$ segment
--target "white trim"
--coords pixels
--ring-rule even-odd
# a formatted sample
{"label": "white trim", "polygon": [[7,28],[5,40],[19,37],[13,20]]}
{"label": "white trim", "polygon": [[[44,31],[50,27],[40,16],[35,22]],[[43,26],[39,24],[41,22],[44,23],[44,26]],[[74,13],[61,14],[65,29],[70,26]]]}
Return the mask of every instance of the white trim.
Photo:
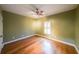
{"label": "white trim", "polygon": [[[51,40],[51,39],[52,38],[48,38],[47,36],[40,35],[38,34],[34,34],[32,35],[20,38],[7,42],[3,43],[3,47],[5,44],[11,43],[17,41],[25,39],[23,38],[28,38],[33,36],[36,35],[43,37],[44,37]],[[78,53],[79,55],[79,51],[75,44],[70,43],[59,40],[56,38],[53,39],[52,40],[57,41],[64,44],[69,45],[74,47]]]}
{"label": "white trim", "polygon": [[[79,51],[76,45],[71,43],[66,42],[59,40],[56,38],[53,39],[52,40],[57,41],[64,44],[69,45],[74,47],[78,53],[79,55]],[[51,39],[52,38],[49,38],[46,36],[41,35],[37,34],[36,35],[44,37],[51,40]]]}
{"label": "white trim", "polygon": [[3,43],[3,45],[14,42],[25,39],[26,38],[27,38],[31,37],[37,34],[32,34],[34,35],[31,35],[19,38],[8,42]]}
{"label": "white trim", "polygon": [[73,46],[76,50],[78,53],[79,55],[79,51],[76,45],[73,45]]}

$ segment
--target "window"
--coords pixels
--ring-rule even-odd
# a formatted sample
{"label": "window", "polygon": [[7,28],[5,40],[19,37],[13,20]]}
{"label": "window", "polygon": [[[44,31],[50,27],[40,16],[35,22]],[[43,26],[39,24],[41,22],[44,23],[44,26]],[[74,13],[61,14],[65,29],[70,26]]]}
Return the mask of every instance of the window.
{"label": "window", "polygon": [[51,22],[50,21],[46,21],[44,24],[44,34],[48,34],[47,35],[51,34]]}

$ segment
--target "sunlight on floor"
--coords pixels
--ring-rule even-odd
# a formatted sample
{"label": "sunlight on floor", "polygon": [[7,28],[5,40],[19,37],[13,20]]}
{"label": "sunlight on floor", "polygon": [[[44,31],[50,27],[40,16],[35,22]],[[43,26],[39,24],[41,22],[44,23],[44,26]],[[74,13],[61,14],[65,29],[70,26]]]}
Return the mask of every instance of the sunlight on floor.
{"label": "sunlight on floor", "polygon": [[47,40],[43,38],[41,38],[41,42],[42,48],[44,51],[44,53],[48,54],[55,53],[55,49],[54,46],[51,41]]}

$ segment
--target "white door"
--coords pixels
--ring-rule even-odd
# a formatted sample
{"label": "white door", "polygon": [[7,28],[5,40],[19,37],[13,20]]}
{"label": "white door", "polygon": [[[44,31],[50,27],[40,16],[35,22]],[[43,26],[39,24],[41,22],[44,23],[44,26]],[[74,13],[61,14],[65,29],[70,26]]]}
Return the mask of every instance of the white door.
{"label": "white door", "polygon": [[1,54],[1,50],[3,46],[2,41],[3,43],[3,26],[2,19],[1,10],[0,12],[0,52]]}

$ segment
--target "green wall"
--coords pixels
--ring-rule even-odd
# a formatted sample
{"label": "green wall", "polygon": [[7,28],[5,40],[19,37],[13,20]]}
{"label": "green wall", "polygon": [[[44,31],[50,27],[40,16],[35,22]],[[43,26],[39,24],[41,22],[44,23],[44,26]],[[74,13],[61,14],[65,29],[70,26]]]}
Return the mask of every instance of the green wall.
{"label": "green wall", "polygon": [[75,44],[75,20],[76,14],[75,16],[76,12],[75,11],[77,10],[72,10],[58,14],[49,16],[48,19],[52,21],[52,35],[64,41]]}
{"label": "green wall", "polygon": [[[39,19],[43,22],[44,21],[49,21],[47,20],[51,21],[52,25],[52,32],[51,36],[54,37],[55,37],[61,40],[71,43],[75,44],[75,21],[76,17],[75,19],[76,15],[75,16],[76,12],[76,9],[75,9],[73,10],[72,10],[61,13],[49,16],[42,19],[43,18]],[[43,29],[43,25],[41,29],[39,32],[39,34],[45,35],[44,34],[44,33],[42,29]]]}
{"label": "green wall", "polygon": [[32,18],[19,15],[12,13],[4,11],[2,12],[3,16],[3,26],[4,30],[3,28],[4,40],[2,41],[6,42],[11,41],[15,39],[27,36],[34,34],[35,32],[33,29],[32,22],[33,24],[34,19]]}
{"label": "green wall", "polygon": [[76,34],[75,32],[76,36],[75,34],[76,40],[76,44],[79,49],[79,5],[76,12],[76,24],[75,22],[76,26]]}
{"label": "green wall", "polygon": [[[75,44],[75,27],[76,13],[76,9],[75,9],[73,10],[72,10],[65,12],[53,15],[50,16],[37,19],[34,19],[32,18],[19,15],[4,11],[3,12],[3,20],[4,24],[3,22],[4,28],[3,26],[4,30],[3,29],[4,33],[3,31],[4,35],[4,42],[6,42],[19,38],[25,36],[23,37],[28,36],[36,33],[39,34],[44,35],[44,26],[43,28],[44,23],[43,25],[44,22],[49,20],[50,22],[51,20],[52,26],[52,32],[51,36],[52,36],[64,41]],[[78,29],[77,30],[78,32]]]}
{"label": "green wall", "polygon": [[2,11],[0,7],[0,52],[1,54],[1,50],[3,47],[3,43],[2,45],[3,39],[3,21],[2,12],[1,11]]}
{"label": "green wall", "polygon": [[44,17],[37,19],[37,22],[40,22],[40,24],[39,28],[36,33],[42,35],[44,35],[44,23],[47,19],[47,17]]}

